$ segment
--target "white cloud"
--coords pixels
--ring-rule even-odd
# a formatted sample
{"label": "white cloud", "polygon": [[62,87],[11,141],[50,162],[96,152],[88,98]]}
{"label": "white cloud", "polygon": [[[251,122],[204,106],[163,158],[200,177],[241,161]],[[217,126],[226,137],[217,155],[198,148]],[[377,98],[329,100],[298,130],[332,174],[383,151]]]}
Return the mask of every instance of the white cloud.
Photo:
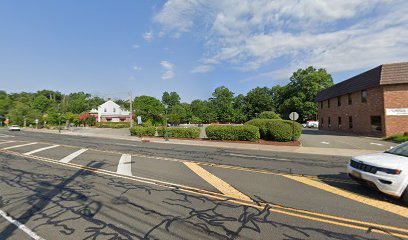
{"label": "white cloud", "polygon": [[213,66],[207,65],[202,65],[198,66],[194,68],[193,67],[192,73],[204,73],[212,71],[214,68]]}
{"label": "white cloud", "polygon": [[164,80],[166,80],[174,78],[175,75],[174,70],[174,64],[171,63],[167,61],[161,61],[160,64],[163,68],[164,70],[161,78]]}
{"label": "white cloud", "polygon": [[136,71],[140,71],[143,69],[139,66],[135,66],[132,68]]}
{"label": "white cloud", "polygon": [[136,44],[135,43],[132,47],[135,49],[141,48],[140,47],[140,45]]}
{"label": "white cloud", "polygon": [[154,36],[154,35],[153,31],[148,31],[150,32],[146,32],[143,34],[143,38],[148,42],[151,42],[153,40]]}
{"label": "white cloud", "polygon": [[280,69],[273,69],[264,76],[275,74],[280,77],[292,72],[298,68],[310,65],[327,68],[330,72],[337,72],[372,67],[383,63],[407,60],[408,53],[408,1],[402,0],[355,0],[351,1],[337,0],[318,1],[314,0],[240,0],[238,5],[237,0],[168,0],[163,7],[154,18],[163,33],[178,37],[193,30],[197,33],[201,33],[205,43],[205,59],[211,61],[194,68],[192,72],[204,72],[212,69],[215,64],[226,63],[243,71],[253,71],[265,66],[273,66],[282,59],[288,62],[287,66]]}

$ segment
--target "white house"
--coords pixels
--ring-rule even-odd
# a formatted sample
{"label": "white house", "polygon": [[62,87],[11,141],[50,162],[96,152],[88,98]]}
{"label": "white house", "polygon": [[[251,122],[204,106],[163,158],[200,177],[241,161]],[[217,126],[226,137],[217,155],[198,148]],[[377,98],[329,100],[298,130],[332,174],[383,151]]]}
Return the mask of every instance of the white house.
{"label": "white house", "polygon": [[97,120],[97,122],[129,122],[130,120],[130,111],[124,110],[117,104],[111,100],[110,99],[104,103],[100,105],[99,105],[97,109],[91,109],[90,114],[95,116]]}

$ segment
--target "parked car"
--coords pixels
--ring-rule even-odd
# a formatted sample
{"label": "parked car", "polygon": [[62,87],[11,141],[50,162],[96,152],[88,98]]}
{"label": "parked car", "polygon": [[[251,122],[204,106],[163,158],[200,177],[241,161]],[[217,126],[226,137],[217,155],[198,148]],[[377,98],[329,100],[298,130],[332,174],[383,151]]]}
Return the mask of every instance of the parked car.
{"label": "parked car", "polygon": [[319,122],[317,121],[310,121],[312,120],[306,122],[306,127],[311,128],[318,128],[319,124]]}
{"label": "parked car", "polygon": [[9,131],[20,131],[21,130],[19,126],[17,125],[13,125],[9,126],[8,130],[9,128]]}
{"label": "parked car", "polygon": [[408,205],[408,141],[383,152],[353,157],[347,167],[347,170],[350,177],[360,183],[377,189],[382,192],[395,197],[400,198]]}

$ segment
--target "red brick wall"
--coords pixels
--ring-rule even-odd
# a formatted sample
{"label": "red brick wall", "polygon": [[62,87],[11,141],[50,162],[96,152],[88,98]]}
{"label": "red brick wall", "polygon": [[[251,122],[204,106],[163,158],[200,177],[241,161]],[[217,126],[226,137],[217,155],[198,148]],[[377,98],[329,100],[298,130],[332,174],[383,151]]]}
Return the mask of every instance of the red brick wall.
{"label": "red brick wall", "polygon": [[[319,121],[319,129],[323,130],[338,131],[362,134],[365,135],[372,135],[379,136],[384,134],[384,124],[383,91],[382,87],[368,88],[368,100],[366,103],[362,103],[361,98],[361,91],[351,93],[352,103],[350,106],[348,103],[348,95],[341,96],[341,106],[338,106],[337,102],[337,98],[330,98],[330,108],[328,108],[328,100],[323,101],[323,108],[321,108],[321,102],[318,103]],[[383,133],[373,132],[371,128],[371,116],[381,116]],[[349,128],[349,116],[352,116],[353,128]],[[342,117],[342,123],[340,127],[338,123],[338,117]],[[328,126],[328,117],[331,117],[331,127]],[[323,123],[321,122],[323,117]]]}
{"label": "red brick wall", "polygon": [[[408,84],[399,84],[397,85],[387,85],[383,86],[384,90],[384,108],[408,108]],[[386,126],[385,131],[385,135],[388,136],[396,134],[401,134],[408,131],[408,116],[385,116],[385,120]]]}

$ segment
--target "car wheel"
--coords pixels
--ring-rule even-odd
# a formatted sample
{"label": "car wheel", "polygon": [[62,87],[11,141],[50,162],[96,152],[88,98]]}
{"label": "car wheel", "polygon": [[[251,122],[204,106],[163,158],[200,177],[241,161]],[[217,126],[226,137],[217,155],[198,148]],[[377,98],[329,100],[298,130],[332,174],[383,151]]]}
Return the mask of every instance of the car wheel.
{"label": "car wheel", "polygon": [[402,201],[408,206],[408,187],[407,187],[401,197]]}

